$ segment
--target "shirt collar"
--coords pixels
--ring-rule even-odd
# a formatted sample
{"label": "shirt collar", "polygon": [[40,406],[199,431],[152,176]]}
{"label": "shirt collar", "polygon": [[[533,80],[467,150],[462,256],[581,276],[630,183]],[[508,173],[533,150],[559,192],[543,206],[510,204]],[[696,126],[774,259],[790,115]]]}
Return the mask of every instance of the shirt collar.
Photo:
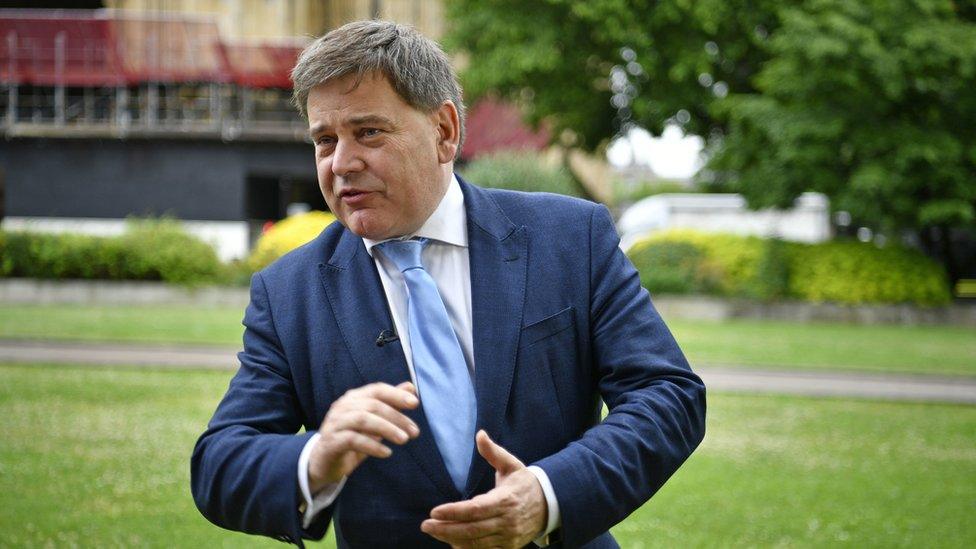
{"label": "shirt collar", "polygon": [[447,191],[436,209],[416,233],[392,239],[374,240],[363,238],[368,253],[372,256],[373,247],[388,240],[405,239],[421,237],[461,247],[468,247],[468,237],[466,227],[466,214],[464,206],[464,197],[456,176],[452,175]]}

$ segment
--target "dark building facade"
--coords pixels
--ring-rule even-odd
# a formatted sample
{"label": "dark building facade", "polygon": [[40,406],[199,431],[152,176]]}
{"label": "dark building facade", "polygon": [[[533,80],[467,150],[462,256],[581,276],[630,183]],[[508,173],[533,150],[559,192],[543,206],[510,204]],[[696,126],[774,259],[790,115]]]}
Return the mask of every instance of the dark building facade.
{"label": "dark building facade", "polygon": [[61,139],[32,137],[11,139],[0,144],[0,169],[5,225],[11,228],[34,227],[43,230],[63,225],[83,229],[79,224],[106,227],[104,220],[121,220],[129,216],[170,216],[199,223],[207,222],[217,231],[236,234],[234,243],[223,243],[240,252],[241,245],[250,245],[265,221],[282,219],[292,204],[305,204],[312,209],[325,209],[315,178],[312,146],[304,143],[225,142],[201,139]]}

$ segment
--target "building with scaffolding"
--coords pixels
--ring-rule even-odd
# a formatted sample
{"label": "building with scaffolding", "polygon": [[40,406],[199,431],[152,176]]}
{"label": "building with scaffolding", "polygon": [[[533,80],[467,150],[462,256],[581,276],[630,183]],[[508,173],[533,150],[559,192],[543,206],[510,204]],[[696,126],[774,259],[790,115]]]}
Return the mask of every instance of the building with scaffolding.
{"label": "building with scaffolding", "polygon": [[224,41],[213,18],[201,15],[105,10],[81,11],[0,10],[0,130],[5,138],[0,148],[0,209],[4,228],[108,234],[122,232],[127,215],[171,215],[185,221],[188,228],[216,244],[223,258],[243,257],[264,222],[284,217],[290,203],[325,207],[317,188],[304,123],[289,104],[290,91],[289,72],[305,41],[294,39],[258,42]]}
{"label": "building with scaffolding", "polygon": [[[126,217],[168,215],[180,219],[188,229],[215,244],[222,259],[244,257],[265,224],[304,209],[326,209],[316,179],[306,125],[289,103],[291,91],[289,73],[301,49],[313,36],[352,20],[378,17],[413,24],[429,37],[440,37],[444,24],[442,3],[436,0],[238,0],[106,0],[107,10],[0,10],[0,217],[3,229],[100,234],[120,234]],[[470,108],[468,126],[479,130],[468,138],[463,159],[506,147],[542,149],[549,139],[524,128],[514,107],[490,102]]]}

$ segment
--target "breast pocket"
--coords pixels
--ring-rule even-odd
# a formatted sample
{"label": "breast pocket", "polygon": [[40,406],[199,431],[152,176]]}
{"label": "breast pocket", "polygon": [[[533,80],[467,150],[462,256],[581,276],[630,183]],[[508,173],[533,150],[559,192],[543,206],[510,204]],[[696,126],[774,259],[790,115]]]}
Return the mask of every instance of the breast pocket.
{"label": "breast pocket", "polygon": [[569,307],[543,319],[533,323],[523,328],[520,343],[520,348],[528,347],[548,338],[555,336],[566,330],[572,328],[575,324],[575,311],[573,307]]}

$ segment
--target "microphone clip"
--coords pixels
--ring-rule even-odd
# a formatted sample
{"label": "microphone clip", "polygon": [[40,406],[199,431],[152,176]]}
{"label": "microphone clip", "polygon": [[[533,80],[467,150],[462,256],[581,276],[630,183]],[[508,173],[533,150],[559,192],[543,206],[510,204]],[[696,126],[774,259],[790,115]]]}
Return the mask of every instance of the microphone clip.
{"label": "microphone clip", "polygon": [[394,331],[390,330],[382,330],[379,334],[375,342],[377,347],[382,347],[386,344],[400,340],[398,336]]}

